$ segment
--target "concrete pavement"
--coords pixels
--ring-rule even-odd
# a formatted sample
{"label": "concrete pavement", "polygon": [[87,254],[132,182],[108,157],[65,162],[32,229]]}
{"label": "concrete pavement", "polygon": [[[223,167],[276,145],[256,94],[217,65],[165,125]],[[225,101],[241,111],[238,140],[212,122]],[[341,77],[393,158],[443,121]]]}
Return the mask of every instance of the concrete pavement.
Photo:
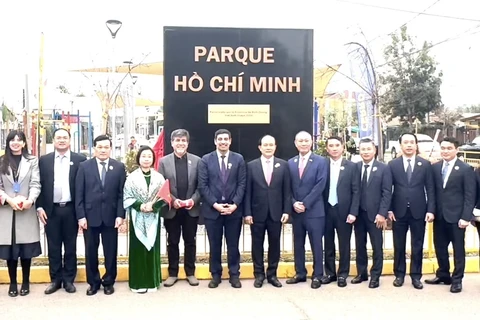
{"label": "concrete pavement", "polygon": [[366,283],[339,288],[334,284],[326,285],[317,290],[311,290],[308,283],[286,285],[282,288],[278,289],[266,284],[260,289],[253,288],[253,280],[243,280],[243,289],[232,289],[226,280],[216,289],[207,288],[208,281],[201,281],[200,287],[191,287],[184,281],[179,282],[172,288],[161,288],[158,292],[142,295],[129,292],[127,283],[117,283],[115,295],[105,296],[102,292],[92,297],[86,297],[85,292],[87,286],[84,282],[77,284],[78,293],[71,295],[62,290],[50,296],[44,295],[45,284],[32,285],[30,296],[11,298],[7,296],[8,285],[0,285],[0,311],[1,319],[9,320],[50,319],[80,319],[84,320],[135,319],[204,319],[215,320],[258,319],[267,320],[374,319],[403,319],[416,317],[471,319],[480,315],[477,306],[480,295],[480,274],[467,274],[464,280],[464,291],[458,294],[451,294],[448,286],[425,286],[424,290],[414,290],[408,278],[403,288],[392,287],[393,276],[386,276],[381,279],[381,288],[369,290]]}

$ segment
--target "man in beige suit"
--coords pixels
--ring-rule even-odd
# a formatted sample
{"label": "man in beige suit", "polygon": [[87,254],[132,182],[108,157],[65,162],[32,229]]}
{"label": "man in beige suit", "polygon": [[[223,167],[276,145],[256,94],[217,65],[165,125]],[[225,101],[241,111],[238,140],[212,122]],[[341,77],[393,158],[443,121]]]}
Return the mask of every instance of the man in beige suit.
{"label": "man in beige suit", "polygon": [[169,266],[168,268],[169,276],[164,283],[164,287],[171,287],[178,281],[179,261],[179,248],[180,236],[183,235],[184,245],[184,267],[188,283],[193,286],[197,286],[199,283],[195,276],[196,244],[196,237],[199,212],[200,195],[197,186],[197,169],[200,158],[187,152],[189,140],[189,134],[187,130],[181,129],[177,129],[172,132],[171,137],[171,143],[174,151],[161,159],[159,171],[164,177],[170,181],[171,194],[173,202],[172,208],[163,214],[164,220],[164,225],[167,232],[167,249]]}

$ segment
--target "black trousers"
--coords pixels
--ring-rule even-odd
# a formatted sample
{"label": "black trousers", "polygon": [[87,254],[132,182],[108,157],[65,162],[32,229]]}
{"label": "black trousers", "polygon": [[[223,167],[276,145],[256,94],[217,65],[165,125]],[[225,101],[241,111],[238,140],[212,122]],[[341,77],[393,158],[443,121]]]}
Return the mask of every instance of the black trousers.
{"label": "black trousers", "polygon": [[393,222],[392,227],[394,250],[394,273],[396,278],[404,278],[406,274],[406,243],[408,230],[410,229],[411,241],[411,253],[410,274],[411,280],[420,280],[422,276],[423,252],[423,248],[425,232],[425,222],[424,218],[414,220],[409,207],[404,217],[398,218]]}
{"label": "black trousers", "polygon": [[340,277],[347,278],[350,270],[350,256],[351,246],[352,224],[347,223],[345,217],[339,215],[338,209],[338,205],[332,207],[330,204],[327,204],[327,209],[325,235],[324,239],[325,243],[325,275],[334,277],[337,276],[335,262],[336,255],[335,240],[335,230],[337,233],[338,239],[339,259],[338,276]]}
{"label": "black trousers", "polygon": [[365,278],[369,277],[367,269],[368,265],[367,244],[367,233],[369,236],[373,251],[373,263],[370,272],[371,278],[375,280],[379,279],[382,273],[383,267],[383,236],[382,229],[378,229],[375,224],[368,219],[367,212],[360,210],[359,215],[356,220],[354,226],[356,249],[356,260],[357,274]]}
{"label": "black trousers", "polygon": [[[77,273],[77,258],[76,251],[77,247],[78,225],[75,215],[74,205],[72,202],[63,207],[54,204],[53,211],[48,214],[48,218],[45,230],[47,237],[49,268],[51,281],[58,284],[64,283],[73,283]],[[62,260],[62,244],[64,248],[64,255]]]}
{"label": "black trousers", "polygon": [[164,219],[164,225],[167,232],[167,244],[168,264],[169,262],[168,271],[170,277],[178,277],[180,254],[179,249],[180,237],[183,236],[184,246],[184,268],[187,276],[193,276],[195,273],[196,251],[196,238],[198,221],[199,217],[191,217],[185,210],[177,210],[177,212],[172,219]]}
{"label": "black trousers", "polygon": [[[464,276],[465,264],[465,229],[459,228],[457,223],[449,223],[442,219],[435,219],[433,223],[433,232],[435,251],[437,257],[438,267],[436,274],[437,277],[442,278],[452,279],[452,283],[461,283]],[[448,249],[449,243],[452,243],[454,256],[454,269],[452,274],[450,276],[450,266]]]}
{"label": "black trousers", "polygon": [[273,221],[269,215],[265,221],[259,222],[254,219],[254,223],[250,226],[252,239],[252,257],[254,269],[254,274],[255,278],[265,279],[264,252],[265,233],[267,232],[268,242],[268,253],[267,258],[268,264],[266,274],[267,279],[277,276],[277,270],[280,258],[280,242],[282,227],[282,223],[279,221]]}
{"label": "black trousers", "polygon": [[[112,226],[106,226],[102,224],[101,226],[97,227],[88,226],[87,230],[84,230],[84,234],[86,253],[86,272],[88,284],[93,288],[98,288],[102,285],[105,287],[114,285],[117,274],[117,262],[118,240],[118,230]],[[98,267],[98,251],[100,240],[101,236],[105,263],[106,272],[100,279],[100,273]]]}

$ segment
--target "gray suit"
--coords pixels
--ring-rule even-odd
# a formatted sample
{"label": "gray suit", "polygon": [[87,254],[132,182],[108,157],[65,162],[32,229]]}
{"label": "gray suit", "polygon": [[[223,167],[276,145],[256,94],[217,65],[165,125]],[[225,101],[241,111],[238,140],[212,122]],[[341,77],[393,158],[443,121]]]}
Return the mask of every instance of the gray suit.
{"label": "gray suit", "polygon": [[[9,168],[10,175],[0,174],[0,196],[3,204],[0,208],[0,245],[11,245],[12,237],[12,231],[13,209],[5,202],[5,196],[14,197],[15,193],[13,188],[14,182],[13,175],[11,169]],[[17,194],[24,196],[35,203],[35,202],[41,191],[40,179],[38,163],[38,159],[32,156],[28,159],[24,157],[20,160],[18,181],[20,184],[20,192]],[[15,213],[16,239],[16,244],[23,244],[34,243],[40,241],[40,231],[39,222],[34,203],[31,208],[27,210],[18,211]]]}
{"label": "gray suit", "polygon": [[[199,215],[200,194],[197,187],[197,172],[198,164],[201,159],[197,156],[189,153],[187,153],[188,173],[188,182],[187,199],[192,199],[194,202],[194,206],[188,212],[191,217],[198,217]],[[171,196],[173,201],[177,199],[177,194],[176,175],[174,153],[170,153],[162,158],[160,162],[159,172],[167,179],[170,181]],[[164,219],[172,219],[176,214],[177,210],[172,207],[172,208],[163,214]]]}
{"label": "gray suit", "polygon": [[[185,159],[179,159],[183,167],[186,161],[188,180],[186,199],[179,199],[182,200],[192,199],[195,205],[189,210],[183,209],[167,208],[163,213],[165,228],[167,232],[167,239],[168,269],[169,277],[177,277],[179,269],[179,247],[180,237],[183,236],[185,248],[184,253],[184,268],[187,276],[194,276],[195,272],[196,250],[196,237],[199,215],[200,195],[197,185],[197,171],[198,165],[201,159],[195,155],[187,153]],[[176,155],[172,153],[160,159],[160,164],[159,171],[164,177],[170,181],[170,190],[172,199],[176,200],[178,196],[177,182],[175,162]]]}

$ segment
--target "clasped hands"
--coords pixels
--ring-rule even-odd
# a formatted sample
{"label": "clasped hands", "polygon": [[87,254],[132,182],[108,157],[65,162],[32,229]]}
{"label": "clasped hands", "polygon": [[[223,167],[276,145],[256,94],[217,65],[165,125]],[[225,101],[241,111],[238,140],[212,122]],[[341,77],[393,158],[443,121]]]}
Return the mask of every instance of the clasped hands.
{"label": "clasped hands", "polygon": [[191,210],[194,205],[194,201],[191,199],[184,200],[176,199],[175,199],[173,203],[173,207],[176,209],[184,208],[187,210]]}
{"label": "clasped hands", "polygon": [[235,204],[223,204],[215,203],[213,206],[213,208],[217,210],[221,215],[229,215],[233,213],[237,208],[237,205]]}
{"label": "clasped hands", "polygon": [[140,208],[141,212],[148,213],[153,212],[153,204],[155,203],[151,202],[146,202],[148,203],[141,204]]}
{"label": "clasped hands", "polygon": [[12,210],[18,211],[27,210],[31,208],[33,204],[33,200],[28,199],[24,196],[20,195],[16,195],[15,197],[7,197],[6,202],[14,209]]}
{"label": "clasped hands", "polygon": [[[254,223],[253,218],[252,216],[245,216],[244,220],[245,224],[250,225],[252,225]],[[280,222],[283,224],[287,223],[289,218],[289,214],[285,213],[283,213]]]}

